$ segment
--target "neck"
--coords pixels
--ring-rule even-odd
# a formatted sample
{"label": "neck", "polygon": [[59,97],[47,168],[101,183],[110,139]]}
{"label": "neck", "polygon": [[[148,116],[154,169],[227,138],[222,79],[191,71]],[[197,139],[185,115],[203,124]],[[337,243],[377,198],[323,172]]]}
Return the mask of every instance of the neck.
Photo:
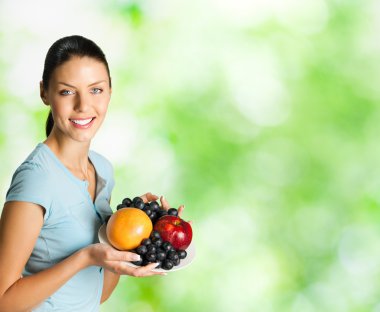
{"label": "neck", "polygon": [[90,146],[90,142],[80,142],[73,140],[70,138],[61,138],[56,135],[52,132],[49,136],[44,142],[65,166],[71,170],[83,173],[86,177],[87,175],[89,165],[88,154]]}

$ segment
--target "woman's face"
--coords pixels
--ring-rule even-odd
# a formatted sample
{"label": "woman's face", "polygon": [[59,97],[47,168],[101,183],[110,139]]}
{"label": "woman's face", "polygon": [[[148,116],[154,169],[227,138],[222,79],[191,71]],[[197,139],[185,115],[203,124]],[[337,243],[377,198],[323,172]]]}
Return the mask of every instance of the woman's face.
{"label": "woman's face", "polygon": [[104,120],[110,99],[111,93],[110,83],[107,69],[103,63],[93,58],[87,57],[78,57],[74,56],[69,60],[55,69],[49,82],[48,90],[41,90],[41,97],[45,104],[50,105],[54,121],[54,125],[52,133],[60,137],[68,137],[76,141],[83,142],[90,141],[94,136]]}

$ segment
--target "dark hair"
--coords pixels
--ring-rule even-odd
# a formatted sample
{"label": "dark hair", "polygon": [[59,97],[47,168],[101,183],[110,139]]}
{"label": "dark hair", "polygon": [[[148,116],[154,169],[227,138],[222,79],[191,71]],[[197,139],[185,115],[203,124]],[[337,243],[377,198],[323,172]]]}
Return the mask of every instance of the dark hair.
{"label": "dark hair", "polygon": [[[111,81],[109,67],[105,55],[99,46],[91,40],[79,35],[75,35],[62,38],[53,43],[53,45],[49,48],[45,60],[42,78],[42,82],[44,90],[47,90],[49,85],[50,79],[55,69],[59,66],[70,60],[74,56],[85,57],[90,57],[102,62],[105,66],[109,77],[110,85],[111,87]],[[46,123],[46,136],[49,136],[54,124],[54,122],[51,110],[50,111]]]}

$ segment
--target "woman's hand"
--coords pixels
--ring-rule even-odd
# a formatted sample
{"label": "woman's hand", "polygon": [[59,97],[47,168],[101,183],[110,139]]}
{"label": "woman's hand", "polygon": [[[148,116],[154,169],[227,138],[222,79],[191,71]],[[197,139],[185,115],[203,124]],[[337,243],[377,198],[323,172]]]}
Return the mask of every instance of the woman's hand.
{"label": "woman's hand", "polygon": [[[161,205],[163,209],[168,210],[171,208],[171,207],[168,202],[165,198],[164,196],[158,197],[160,196],[155,195],[150,192],[149,192],[145,194],[141,196],[139,196],[143,199],[144,203],[146,203],[151,201],[155,201],[159,199],[160,199]],[[180,218],[185,207],[184,205],[180,205],[178,208],[178,215]]]}
{"label": "woman's hand", "polygon": [[86,247],[89,257],[90,264],[100,266],[107,270],[119,275],[128,275],[136,277],[142,277],[156,275],[166,275],[166,273],[151,271],[159,264],[155,263],[151,263],[145,266],[135,267],[129,266],[126,262],[136,261],[140,259],[139,255],[132,252],[125,251],[121,251],[117,250],[110,246],[105,244],[98,243]]}
{"label": "woman's hand", "polygon": [[[164,209],[167,210],[171,208],[168,202],[164,197],[165,196],[161,196],[160,199],[161,204]],[[180,218],[185,207],[184,205],[180,205],[178,208],[178,215]]]}
{"label": "woman's hand", "polygon": [[144,203],[145,203],[158,200],[159,198],[159,196],[155,195],[150,192],[149,192],[145,194],[138,197],[142,198]]}

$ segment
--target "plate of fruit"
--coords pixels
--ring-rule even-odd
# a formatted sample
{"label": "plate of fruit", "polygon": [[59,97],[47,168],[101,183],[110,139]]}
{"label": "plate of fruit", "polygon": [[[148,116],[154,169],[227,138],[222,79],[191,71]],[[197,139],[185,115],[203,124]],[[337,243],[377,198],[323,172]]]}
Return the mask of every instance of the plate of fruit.
{"label": "plate of fruit", "polygon": [[101,243],[107,244],[119,250],[130,251],[140,255],[141,260],[132,262],[127,262],[127,264],[133,267],[144,266],[150,263],[160,263],[153,271],[158,272],[176,271],[185,268],[194,260],[196,252],[194,243],[192,240],[192,231],[191,224],[179,217],[177,209],[171,208],[167,210],[162,208],[157,201],[153,201],[145,203],[140,197],[136,197],[132,200],[129,198],[125,198],[122,203],[117,206],[117,210],[107,218],[106,222],[100,228],[98,234],[100,244]]}

